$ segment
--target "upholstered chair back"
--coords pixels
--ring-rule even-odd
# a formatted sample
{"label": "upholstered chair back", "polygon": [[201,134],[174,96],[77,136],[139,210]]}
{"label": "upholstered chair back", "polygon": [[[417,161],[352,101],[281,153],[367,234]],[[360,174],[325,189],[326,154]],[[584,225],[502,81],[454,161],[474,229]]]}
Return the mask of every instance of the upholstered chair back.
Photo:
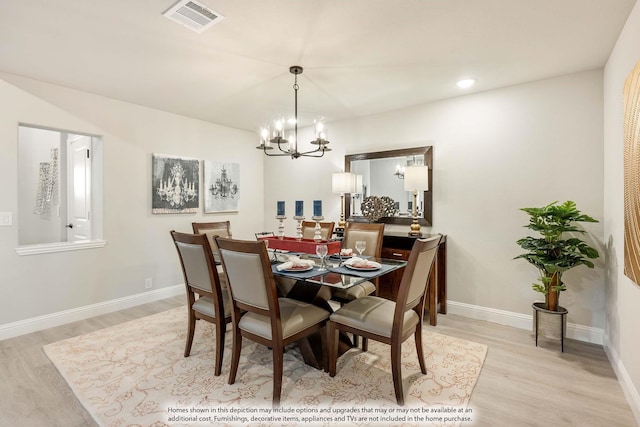
{"label": "upholstered chair back", "polygon": [[[316,223],[312,221],[302,221],[302,237],[305,239],[313,239],[315,235],[315,229]],[[328,240],[332,237],[334,225],[334,222],[319,222],[321,228],[320,231],[320,235],[322,240]]]}
{"label": "upholstered chair back", "polygon": [[353,249],[355,255],[356,253],[355,246],[356,242],[361,240],[366,242],[366,246],[363,255],[376,257],[380,257],[382,249],[382,242],[384,231],[384,224],[354,223],[348,223],[345,232],[344,240],[342,246],[344,249]]}
{"label": "upholstered chair back", "polygon": [[176,246],[183,263],[183,271],[187,285],[199,290],[208,292],[212,292],[210,272],[207,261],[207,257],[204,245],[175,242]]}
{"label": "upholstered chair back", "polygon": [[249,254],[220,249],[233,299],[244,304],[258,308],[268,310],[269,308],[269,300],[266,289],[260,256],[257,254]]}
{"label": "upholstered chair back", "polygon": [[[396,310],[400,310],[404,312],[415,307],[425,295],[426,293],[430,270],[431,270],[441,237],[441,235],[436,235],[427,239],[416,239],[400,283]],[[423,306],[418,308],[422,310]]]}
{"label": "upholstered chair back", "polygon": [[203,223],[193,222],[192,226],[194,234],[205,234],[209,240],[210,245],[214,254],[218,254],[218,248],[214,238],[217,236],[228,238],[232,238],[232,234],[230,228],[230,221],[221,221],[219,222],[211,222]]}

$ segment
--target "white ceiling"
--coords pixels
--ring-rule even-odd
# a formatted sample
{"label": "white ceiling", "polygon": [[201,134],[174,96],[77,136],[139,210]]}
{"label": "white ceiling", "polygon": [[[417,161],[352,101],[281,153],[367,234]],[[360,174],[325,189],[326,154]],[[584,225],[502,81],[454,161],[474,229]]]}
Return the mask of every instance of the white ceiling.
{"label": "white ceiling", "polygon": [[320,113],[330,121],[356,117],[460,95],[454,82],[463,77],[474,77],[479,81],[471,91],[480,91],[585,70],[602,68],[636,0],[198,0],[226,17],[201,35],[187,29],[160,15],[176,0],[0,0],[0,71],[15,74],[208,121],[251,131],[278,113],[293,115],[293,76],[289,72],[290,65],[302,65],[305,71],[299,78],[299,114],[303,125]]}

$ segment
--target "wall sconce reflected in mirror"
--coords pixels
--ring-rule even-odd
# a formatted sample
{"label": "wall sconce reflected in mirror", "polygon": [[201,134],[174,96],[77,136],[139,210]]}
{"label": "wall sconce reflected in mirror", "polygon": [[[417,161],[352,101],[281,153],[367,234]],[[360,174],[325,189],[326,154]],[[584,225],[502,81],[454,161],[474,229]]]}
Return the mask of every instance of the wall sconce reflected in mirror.
{"label": "wall sconce reflected in mirror", "polygon": [[394,174],[397,178],[402,179],[404,179],[406,166],[402,165],[401,166],[399,162],[396,166],[396,169]]}

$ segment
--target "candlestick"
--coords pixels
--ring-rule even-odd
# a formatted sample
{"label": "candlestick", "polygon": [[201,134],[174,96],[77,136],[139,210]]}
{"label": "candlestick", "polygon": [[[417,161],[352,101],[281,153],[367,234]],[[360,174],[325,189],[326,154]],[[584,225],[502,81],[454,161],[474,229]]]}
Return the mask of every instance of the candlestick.
{"label": "candlestick", "polygon": [[313,203],[313,213],[314,217],[321,217],[322,215],[322,201],[320,200],[314,200]]}
{"label": "candlestick", "polygon": [[318,216],[314,215],[312,218],[315,222],[316,223],[314,229],[314,238],[313,236],[314,241],[319,242],[323,240],[321,234],[321,228],[320,221],[324,220],[324,217],[320,215]]}
{"label": "candlestick", "polygon": [[299,201],[295,201],[295,216],[298,217],[303,217],[304,215],[303,201],[297,200]]}

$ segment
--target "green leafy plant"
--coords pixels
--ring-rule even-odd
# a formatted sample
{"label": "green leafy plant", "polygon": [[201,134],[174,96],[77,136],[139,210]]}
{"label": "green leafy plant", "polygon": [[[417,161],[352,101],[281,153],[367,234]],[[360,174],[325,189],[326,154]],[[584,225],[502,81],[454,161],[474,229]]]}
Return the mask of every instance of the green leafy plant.
{"label": "green leafy plant", "polygon": [[557,311],[560,292],[566,290],[566,286],[562,280],[563,273],[570,269],[580,265],[585,265],[590,268],[595,267],[591,260],[599,257],[598,251],[577,237],[563,238],[564,233],[584,233],[585,231],[576,227],[575,222],[599,222],[593,218],[580,212],[573,201],[567,201],[559,205],[557,201],[540,208],[520,208],[530,216],[529,224],[524,227],[540,233],[543,237],[537,238],[529,236],[518,240],[517,244],[527,252],[517,256],[513,259],[525,259],[539,270],[540,276],[540,282],[531,284],[534,290],[545,295],[546,310]]}

